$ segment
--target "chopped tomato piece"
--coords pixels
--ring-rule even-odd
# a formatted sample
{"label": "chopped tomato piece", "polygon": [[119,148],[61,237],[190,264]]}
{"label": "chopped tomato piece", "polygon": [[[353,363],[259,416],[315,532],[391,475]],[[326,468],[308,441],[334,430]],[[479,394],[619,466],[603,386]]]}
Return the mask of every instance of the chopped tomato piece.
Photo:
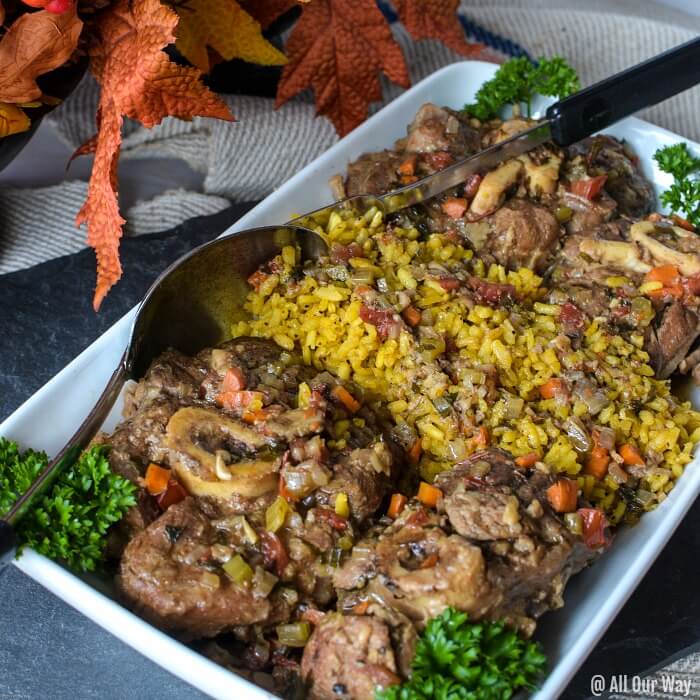
{"label": "chopped tomato piece", "polygon": [[461,218],[464,214],[467,208],[467,200],[464,198],[451,197],[444,200],[441,205],[443,212],[452,218],[455,219]]}
{"label": "chopped tomato piece", "polygon": [[421,311],[417,309],[414,306],[410,305],[403,310],[402,315],[405,321],[409,326],[413,327],[417,326],[420,322],[422,317]]}
{"label": "chopped tomato piece", "polygon": [[222,392],[237,391],[245,389],[246,385],[246,379],[242,370],[237,367],[230,367],[227,371],[222,384]]}
{"label": "chopped tomato piece", "polygon": [[362,303],[360,310],[360,318],[365,322],[375,326],[380,337],[385,339],[391,335],[394,330],[400,331],[402,325],[399,317],[393,310],[389,309],[384,310],[374,309]]}
{"label": "chopped tomato piece", "polygon": [[607,179],[607,175],[602,175],[591,178],[578,180],[571,183],[571,193],[589,200],[593,200],[598,196],[604,185]]}
{"label": "chopped tomato piece", "polygon": [[171,470],[154,463],[150,463],[146,471],[145,478],[145,487],[151,495],[156,496],[162,493],[167,489],[169,481],[171,477]]}
{"label": "chopped tomato piece", "polygon": [[447,291],[456,290],[462,285],[459,279],[452,277],[443,276],[438,279],[440,286]]}
{"label": "chopped tomato piece", "polygon": [[170,506],[182,501],[187,495],[187,493],[177,480],[171,478],[168,482],[167,489],[156,498],[159,506],[163,511],[167,510]]}
{"label": "chopped tomato piece", "polygon": [[584,465],[584,473],[594,476],[596,479],[600,480],[604,479],[608,471],[608,466],[610,462],[610,456],[608,450],[598,445],[596,445],[592,450]]}
{"label": "chopped tomato piece", "polygon": [[477,277],[471,277],[469,281],[469,287],[475,292],[479,302],[492,306],[497,306],[506,298],[514,299],[516,295],[516,291],[513,285],[507,284],[488,282]]}
{"label": "chopped tomato piece", "polygon": [[364,252],[361,246],[355,243],[352,243],[346,246],[338,243],[333,243],[330,252],[330,257],[333,263],[346,263],[350,258],[365,257]]}
{"label": "chopped tomato piece", "polygon": [[411,514],[406,521],[406,526],[421,526],[430,520],[428,513],[422,509]]}
{"label": "chopped tomato piece", "polygon": [[454,160],[452,155],[446,151],[437,151],[430,153],[425,153],[423,156],[424,161],[431,167],[436,170],[442,170],[450,165]]}
{"label": "chopped tomato piece", "polygon": [[569,332],[573,332],[581,330],[585,325],[585,317],[582,311],[577,306],[570,302],[566,302],[561,307],[559,318],[560,323],[564,326],[565,330]]}
{"label": "chopped tomato piece", "polygon": [[645,463],[643,458],[638,448],[630,444],[625,444],[620,447],[618,451],[623,460],[625,465],[644,465]]}
{"label": "chopped tomato piece", "polygon": [[352,395],[347,389],[340,385],[336,385],[331,392],[332,396],[343,405],[346,409],[352,413],[356,413],[360,409],[361,405]]}
{"label": "chopped tomato piece", "polygon": [[391,498],[389,507],[387,513],[388,517],[393,519],[397,518],[404,509],[407,503],[407,497],[402,494],[398,493],[394,493]]}
{"label": "chopped tomato piece", "polygon": [[660,289],[648,291],[646,295],[653,299],[662,300],[670,298],[668,297],[679,299],[683,297],[683,286],[680,284],[675,284]]}
{"label": "chopped tomato piece", "polygon": [[482,176],[478,174],[474,174],[469,177],[465,183],[464,188],[465,197],[469,200],[472,200],[475,196],[478,190],[482,180]]}
{"label": "chopped tomato piece", "polygon": [[334,530],[343,531],[347,528],[348,524],[347,520],[330,509],[324,508],[317,508],[314,512],[316,518],[330,525]]}
{"label": "chopped tomato piece", "polygon": [[582,508],[577,511],[582,519],[584,544],[591,549],[608,545],[608,539],[605,534],[605,529],[608,525],[607,521],[604,514],[600,509],[594,508]]}
{"label": "chopped tomato piece", "polygon": [[537,452],[532,452],[516,458],[515,461],[516,465],[521,468],[529,468],[535,465],[536,462],[540,460],[540,454]]}
{"label": "chopped tomato piece", "polygon": [[261,539],[263,555],[266,566],[274,566],[277,577],[282,575],[289,562],[289,557],[287,552],[279,538],[276,534],[265,530],[261,535]]}
{"label": "chopped tomato piece", "polygon": [[547,489],[546,494],[549,501],[555,511],[561,513],[573,512],[576,508],[578,491],[578,486],[577,482],[567,478],[563,478],[558,480]]}
{"label": "chopped tomato piece", "polygon": [[438,502],[443,493],[436,487],[431,485],[426,482],[421,482],[419,486],[417,497],[420,502],[429,507],[435,507]]}

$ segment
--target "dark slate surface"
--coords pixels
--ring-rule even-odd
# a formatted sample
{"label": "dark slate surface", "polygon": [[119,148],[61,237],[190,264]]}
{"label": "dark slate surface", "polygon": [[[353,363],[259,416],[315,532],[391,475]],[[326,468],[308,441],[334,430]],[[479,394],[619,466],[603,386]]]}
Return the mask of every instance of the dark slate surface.
{"label": "dark slate surface", "polygon": [[[172,231],[123,241],[124,278],[107,299],[100,314],[93,314],[90,304],[94,272],[94,260],[91,250],[0,277],[0,418],[4,418],[138,301],[157,274],[169,263],[192,248],[220,233],[250,207],[242,204],[213,216],[192,220]],[[165,698],[169,700],[203,697],[198,692],[164,671],[104,631],[12,567],[0,581],[0,699]],[[639,674],[700,641],[700,597],[696,594],[700,570],[700,511],[697,502],[667,547],[562,697],[573,700],[589,698],[591,675]]]}

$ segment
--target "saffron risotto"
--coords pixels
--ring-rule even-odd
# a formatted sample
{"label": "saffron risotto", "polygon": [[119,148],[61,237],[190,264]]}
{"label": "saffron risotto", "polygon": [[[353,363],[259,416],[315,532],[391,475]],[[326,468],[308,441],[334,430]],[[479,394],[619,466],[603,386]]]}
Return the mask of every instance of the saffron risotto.
{"label": "saffron risotto", "polygon": [[[415,436],[411,454],[426,481],[486,445],[499,447],[518,457],[537,458],[538,467],[576,479],[585,498],[605,511],[610,523],[633,522],[664,499],[682,473],[700,436],[700,414],[672,394],[669,380],[656,380],[643,345],[643,327],[620,336],[598,319],[588,322],[574,342],[559,324],[561,305],[545,302],[548,291],[541,278],[527,268],[509,271],[498,265],[485,265],[452,234],[422,234],[415,228],[386,227],[381,211],[371,210],[362,216],[334,213],[321,233],[330,245],[351,246],[357,254],[344,264],[323,263],[322,268],[300,268],[297,250],[288,246],[269,267],[270,271],[249,295],[245,307],[251,319],[234,324],[233,336],[249,335],[272,339],[290,352],[300,352],[305,363],[354,383],[363,400],[384,404],[404,436]],[[585,452],[576,440],[576,425],[614,430],[613,462],[623,464],[617,448],[624,444],[637,447],[647,467],[633,489],[625,486],[609,472],[601,479],[587,472]],[[361,316],[363,300],[374,288],[400,300],[391,312],[408,303],[419,312],[388,336]],[[440,283],[446,274],[513,286],[515,293],[508,303],[489,305]],[[602,399],[593,406],[581,396],[543,398],[542,386],[557,378],[583,377]],[[335,446],[341,448],[349,423],[335,425]],[[300,404],[307,400],[301,387]]]}

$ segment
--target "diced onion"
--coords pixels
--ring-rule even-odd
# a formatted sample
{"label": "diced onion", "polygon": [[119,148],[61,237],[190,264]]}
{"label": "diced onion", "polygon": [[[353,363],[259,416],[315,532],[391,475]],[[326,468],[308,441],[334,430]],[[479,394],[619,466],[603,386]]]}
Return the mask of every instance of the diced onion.
{"label": "diced onion", "polygon": [[583,531],[583,524],[581,516],[579,513],[574,512],[564,514],[564,521],[567,528],[573,534],[577,535],[581,535]]}
{"label": "diced onion", "polygon": [[220,586],[220,578],[216,574],[209,572],[204,572],[201,577],[200,581],[202,585],[206,588],[210,590],[217,590]]}
{"label": "diced onion", "polygon": [[583,423],[578,417],[573,416],[568,418],[564,424],[564,428],[574,447],[578,452],[583,453],[590,451],[592,448],[592,441]]}
{"label": "diced onion", "polygon": [[253,578],[253,589],[262,597],[267,597],[272,591],[279,579],[273,574],[258,566],[255,570]]}

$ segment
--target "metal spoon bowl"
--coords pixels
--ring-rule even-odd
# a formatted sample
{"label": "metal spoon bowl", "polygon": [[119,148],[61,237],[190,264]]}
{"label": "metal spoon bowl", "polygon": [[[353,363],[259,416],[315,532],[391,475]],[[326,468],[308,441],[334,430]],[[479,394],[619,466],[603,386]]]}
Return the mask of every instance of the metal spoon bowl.
{"label": "metal spoon bowl", "polygon": [[217,345],[231,338],[232,323],[245,317],[243,305],[249,290],[248,277],[263,264],[278,254],[286,245],[299,245],[302,260],[317,259],[329,251],[320,235],[300,226],[285,225],[250,229],[233,233],[202,245],[183,256],[163,272],[153,284],[138,307],[124,354],[94,407],[66,445],[0,522],[0,568],[12,558],[16,542],[12,526],[22,517],[35,497],[46,489],[61,469],[74,461],[98,431],[118,397],[126,380],[142,378],[154,358],[169,347],[191,355],[203,348]]}

